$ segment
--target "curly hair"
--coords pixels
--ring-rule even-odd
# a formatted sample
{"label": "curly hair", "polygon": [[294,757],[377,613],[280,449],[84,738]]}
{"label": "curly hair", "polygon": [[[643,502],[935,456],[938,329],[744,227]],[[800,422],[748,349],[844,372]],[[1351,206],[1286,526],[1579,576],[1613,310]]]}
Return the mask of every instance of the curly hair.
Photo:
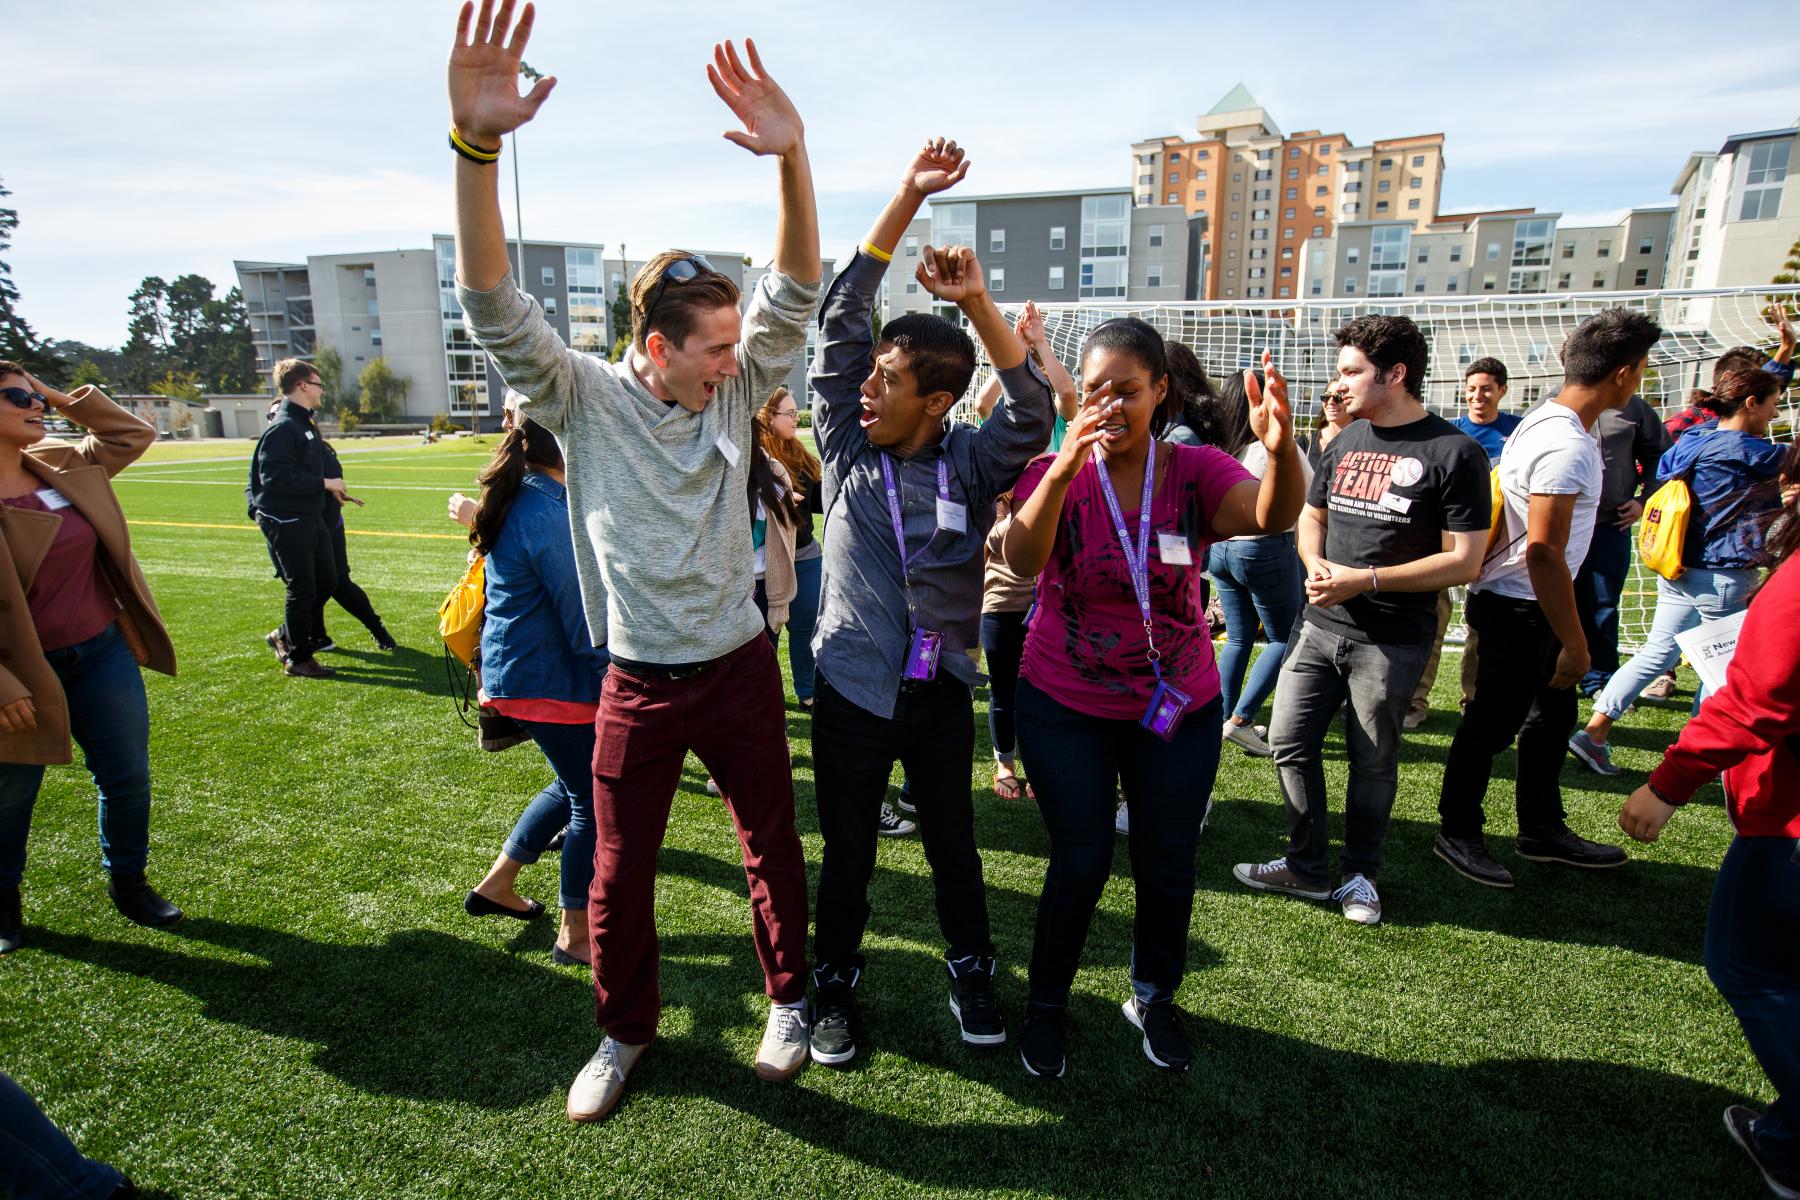
{"label": "curly hair", "polygon": [[1337,346],[1357,348],[1384,375],[1397,365],[1404,368],[1402,383],[1408,393],[1416,398],[1422,398],[1422,389],[1429,362],[1429,344],[1416,323],[1404,316],[1366,315],[1353,319],[1332,333]]}

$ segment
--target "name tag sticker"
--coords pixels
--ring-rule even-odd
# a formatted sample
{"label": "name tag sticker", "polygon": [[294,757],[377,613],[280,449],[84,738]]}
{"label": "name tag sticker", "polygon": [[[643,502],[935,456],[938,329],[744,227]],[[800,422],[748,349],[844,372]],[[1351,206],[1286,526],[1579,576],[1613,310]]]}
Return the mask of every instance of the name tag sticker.
{"label": "name tag sticker", "polygon": [[54,488],[47,487],[38,490],[35,495],[48,509],[55,510],[70,506],[70,501]]}
{"label": "name tag sticker", "polygon": [[315,433],[309,430],[305,432],[305,440],[315,440]]}
{"label": "name tag sticker", "polygon": [[1178,565],[1187,566],[1192,565],[1193,561],[1191,550],[1185,537],[1176,533],[1158,533],[1158,547],[1160,561],[1166,565]]}
{"label": "name tag sticker", "polygon": [[960,533],[967,533],[967,510],[964,504],[939,497],[936,509],[938,528]]}
{"label": "name tag sticker", "polygon": [[1381,496],[1379,502],[1381,506],[1402,514],[1407,513],[1410,509],[1413,502],[1411,498],[1388,492]]}
{"label": "name tag sticker", "polygon": [[721,432],[716,441],[716,445],[731,467],[735,468],[738,464],[741,453],[739,449],[726,433]]}

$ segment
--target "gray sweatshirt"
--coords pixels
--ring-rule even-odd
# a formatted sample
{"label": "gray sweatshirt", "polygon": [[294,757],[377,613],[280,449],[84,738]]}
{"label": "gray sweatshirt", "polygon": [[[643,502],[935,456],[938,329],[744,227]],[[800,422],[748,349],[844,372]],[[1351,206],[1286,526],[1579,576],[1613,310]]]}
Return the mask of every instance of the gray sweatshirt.
{"label": "gray sweatshirt", "polygon": [[626,361],[607,363],[566,347],[533,298],[521,294],[510,277],[487,293],[457,286],[470,335],[494,360],[507,385],[528,399],[519,409],[556,435],[563,450],[576,563],[590,633],[616,655],[636,662],[665,665],[700,663],[724,655],[762,633],[763,621],[755,605],[747,483],[754,410],[784,380],[801,353],[819,289],[770,271],[761,281],[747,308],[736,356],[739,374],[720,385],[707,409],[697,414],[654,398]]}

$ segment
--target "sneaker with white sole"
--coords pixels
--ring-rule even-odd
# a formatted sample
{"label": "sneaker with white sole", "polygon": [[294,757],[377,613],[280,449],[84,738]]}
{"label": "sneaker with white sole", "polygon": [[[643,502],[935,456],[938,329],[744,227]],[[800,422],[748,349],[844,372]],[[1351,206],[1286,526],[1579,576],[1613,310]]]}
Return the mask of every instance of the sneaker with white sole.
{"label": "sneaker with white sole", "polygon": [[755,1072],[759,1078],[771,1081],[784,1081],[794,1076],[806,1060],[809,1046],[808,1031],[803,1008],[772,1004],[766,1028],[760,1044],[755,1064]]}
{"label": "sneaker with white sole", "polygon": [[917,810],[911,799],[910,781],[904,779],[894,807],[905,813],[914,814]]}
{"label": "sneaker with white sole", "polygon": [[1668,700],[1676,687],[1676,678],[1670,674],[1664,674],[1659,676],[1648,685],[1644,689],[1640,694],[1640,698],[1660,700]]}
{"label": "sneaker with white sole", "polygon": [[610,1037],[606,1037],[570,1086],[566,1108],[568,1119],[578,1122],[593,1122],[604,1118],[618,1103],[629,1074],[649,1043],[632,1045],[618,1042]]}
{"label": "sneaker with white sole", "polygon": [[898,815],[887,803],[882,802],[878,816],[877,831],[879,836],[894,837],[906,836],[914,832],[917,827],[915,823]]}
{"label": "sneaker with white sole", "polygon": [[1252,757],[1264,758],[1272,757],[1273,751],[1265,739],[1266,729],[1252,725],[1240,725],[1228,719],[1224,723],[1222,740],[1236,744]]}
{"label": "sneaker with white sole", "polygon": [[1172,1002],[1145,1004],[1134,996],[1124,1002],[1122,1010],[1127,1020],[1143,1034],[1142,1049],[1147,1059],[1154,1065],[1168,1071],[1179,1072],[1189,1069],[1192,1057],[1191,1048],[1180,1027],[1178,1012]]}
{"label": "sneaker with white sole", "polygon": [[1118,805],[1115,816],[1114,830],[1117,835],[1128,836],[1130,831],[1128,806],[1125,801],[1121,800]]}
{"label": "sneaker with white sole", "polygon": [[1299,878],[1288,865],[1285,856],[1265,863],[1239,863],[1233,867],[1233,876],[1242,884],[1253,889],[1276,892],[1312,900],[1323,901],[1331,898],[1332,892],[1329,886],[1312,885]]}
{"label": "sneaker with white sole", "polygon": [[958,1021],[961,1041],[973,1045],[999,1045],[1006,1041],[1005,1029],[993,988],[995,958],[990,955],[946,959],[946,967],[949,978],[949,1008]]}
{"label": "sneaker with white sole", "polygon": [[1623,772],[1612,762],[1609,747],[1604,743],[1593,740],[1585,730],[1579,730],[1569,738],[1568,751],[1592,771],[1603,776],[1617,776]]}
{"label": "sneaker with white sole", "polygon": [[1381,902],[1374,882],[1360,873],[1352,874],[1339,888],[1332,891],[1331,898],[1341,903],[1343,914],[1348,920],[1368,926],[1380,924],[1382,914]]}

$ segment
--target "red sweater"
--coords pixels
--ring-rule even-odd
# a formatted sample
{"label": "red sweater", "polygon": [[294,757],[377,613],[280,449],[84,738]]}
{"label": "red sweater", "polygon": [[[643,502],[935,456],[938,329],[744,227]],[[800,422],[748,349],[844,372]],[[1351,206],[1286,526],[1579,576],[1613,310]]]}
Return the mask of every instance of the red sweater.
{"label": "red sweater", "polygon": [[1722,770],[1731,820],[1739,836],[1800,837],[1800,660],[1800,566],[1799,560],[1777,569],[1758,593],[1748,611],[1723,689],[1707,698],[1650,778],[1651,786],[1671,803],[1683,803]]}

